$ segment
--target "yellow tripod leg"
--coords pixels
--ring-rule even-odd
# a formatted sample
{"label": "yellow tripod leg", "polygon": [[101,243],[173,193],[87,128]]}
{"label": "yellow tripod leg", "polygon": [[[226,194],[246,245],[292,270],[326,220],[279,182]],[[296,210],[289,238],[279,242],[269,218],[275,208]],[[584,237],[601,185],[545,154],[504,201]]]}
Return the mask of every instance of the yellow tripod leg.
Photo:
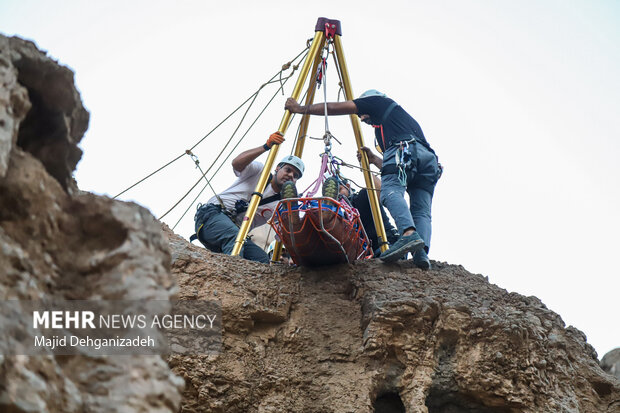
{"label": "yellow tripod leg", "polygon": [[[310,114],[304,114],[301,119],[294,155],[300,158],[302,157],[305,141],[305,136],[306,136],[310,118]],[[310,73],[310,78],[306,94],[305,105],[311,105],[314,100],[316,89],[314,80],[312,76],[316,73],[321,60],[321,54],[320,52],[315,56],[314,64]],[[277,241],[274,248],[271,262],[279,262],[282,254],[282,241]],[[319,51],[323,49],[325,42],[325,38],[324,36],[319,47]]]}
{"label": "yellow tripod leg", "polygon": [[[361,161],[366,185],[369,189],[368,193],[373,219],[381,250],[383,252],[388,249],[387,242],[387,238],[379,207],[379,202],[376,189],[373,182],[370,171],[369,162],[366,154],[361,149],[364,144],[359,117],[355,114],[350,116],[358,150],[362,153]],[[334,35],[334,46],[336,57],[341,73],[345,91],[345,96],[347,100],[353,100],[354,97],[345,58],[344,57],[340,35]]]}
{"label": "yellow tripod leg", "polygon": [[[297,100],[300,94],[311,67],[317,56],[324,41],[325,33],[317,31],[312,42],[308,55],[301,70],[296,84],[293,90],[292,97]],[[239,254],[249,231],[252,222],[256,213],[261,197],[254,194],[251,199],[247,210],[239,230],[231,255],[235,256]],[[262,194],[267,183],[268,177],[276,158],[280,146],[276,144],[271,147],[267,160],[259,178],[255,191]],[[278,130],[281,134],[285,135],[293,115],[286,109]]]}
{"label": "yellow tripod leg", "polygon": [[[305,137],[307,133],[309,122],[311,115],[305,113],[302,117],[301,121],[294,154],[301,158],[305,142]],[[304,105],[310,105],[313,103],[316,90],[315,80],[311,77],[309,82],[305,101]],[[311,74],[315,74],[317,72],[321,59],[321,55],[319,52],[315,59]],[[324,37],[318,50],[323,50],[325,39]]]}

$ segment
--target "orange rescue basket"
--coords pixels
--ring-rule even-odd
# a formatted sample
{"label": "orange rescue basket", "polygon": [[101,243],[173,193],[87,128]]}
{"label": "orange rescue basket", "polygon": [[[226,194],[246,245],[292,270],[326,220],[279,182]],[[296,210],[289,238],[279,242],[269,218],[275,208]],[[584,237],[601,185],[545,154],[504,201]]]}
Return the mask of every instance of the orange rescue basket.
{"label": "orange rescue basket", "polygon": [[326,265],[351,262],[358,259],[368,259],[373,257],[372,248],[361,222],[358,210],[348,205],[347,201],[338,202],[331,198],[290,198],[282,200],[278,203],[270,223],[297,265],[310,266]]}

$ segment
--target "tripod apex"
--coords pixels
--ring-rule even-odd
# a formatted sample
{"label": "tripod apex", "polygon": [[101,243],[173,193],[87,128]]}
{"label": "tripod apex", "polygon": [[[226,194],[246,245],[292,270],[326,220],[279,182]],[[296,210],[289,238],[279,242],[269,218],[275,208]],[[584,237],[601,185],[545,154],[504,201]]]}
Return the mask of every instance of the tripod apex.
{"label": "tripod apex", "polygon": [[316,24],[315,28],[315,32],[316,31],[324,32],[326,29],[326,24],[330,24],[330,28],[333,32],[335,29],[335,34],[342,36],[341,24],[339,20],[324,18],[326,17],[319,17]]}

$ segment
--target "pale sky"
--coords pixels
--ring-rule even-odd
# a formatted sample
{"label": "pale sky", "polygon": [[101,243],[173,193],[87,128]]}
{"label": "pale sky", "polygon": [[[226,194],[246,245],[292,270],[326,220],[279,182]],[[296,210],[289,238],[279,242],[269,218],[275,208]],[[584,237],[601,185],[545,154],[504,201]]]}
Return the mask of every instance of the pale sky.
{"label": "pale sky", "polygon": [[[418,121],[446,170],[435,191],[431,259],[461,265],[507,290],[538,297],[567,323],[584,331],[600,356],[620,345],[618,256],[620,227],[620,121],[620,3],[614,0],[582,1],[559,0],[329,1],[299,2],[269,1],[64,1],[1,0],[0,5],[0,32],[29,39],[76,72],[76,84],[91,115],[90,127],[80,146],[85,153],[75,175],[81,189],[113,196],[194,144],[304,48],[319,16],[342,21],[344,51],[355,95],[369,88],[380,89],[398,102]],[[200,178],[189,158],[185,157],[122,197],[147,207],[159,218]],[[260,145],[278,126],[295,76],[233,154]],[[194,150],[205,170],[215,160],[240,118],[236,117]],[[330,130],[343,144],[334,144],[333,153],[354,164],[355,146],[349,120],[330,118]],[[316,178],[322,142],[307,142],[304,158],[309,170],[299,183],[304,188]],[[221,191],[234,179],[228,161],[212,184]],[[186,237],[193,231],[194,205],[174,231]],[[243,133],[275,89],[266,89],[237,136]],[[327,78],[328,100],[337,98],[337,78],[332,61]],[[196,194],[196,190],[163,221],[173,226]],[[295,118],[278,157],[290,153],[297,122]],[[314,118],[309,134],[323,136],[323,118]],[[372,129],[363,125],[364,140],[371,145]],[[362,184],[358,173],[344,170],[345,174]],[[205,190],[199,200],[205,202],[213,193]]]}

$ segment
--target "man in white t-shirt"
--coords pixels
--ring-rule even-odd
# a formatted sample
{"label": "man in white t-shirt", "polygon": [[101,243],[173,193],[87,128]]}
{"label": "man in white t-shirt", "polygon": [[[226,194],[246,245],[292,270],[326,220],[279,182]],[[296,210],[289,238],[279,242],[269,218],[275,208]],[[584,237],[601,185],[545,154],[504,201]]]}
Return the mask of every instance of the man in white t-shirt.
{"label": "man in white t-shirt", "polygon": [[[207,203],[199,206],[195,216],[195,224],[196,234],[201,243],[208,249],[214,252],[231,254],[239,229],[238,225],[245,215],[250,200],[256,188],[264,165],[254,159],[269,150],[273,144],[280,144],[285,140],[280,133],[276,132],[270,136],[265,145],[245,151],[236,157],[232,162],[233,169],[237,178],[229,188],[211,198]],[[289,181],[296,182],[302,175],[304,171],[304,164],[300,158],[291,155],[283,158],[274,170],[263,192],[263,196],[253,220],[250,230],[258,226],[264,225],[273,214],[273,210],[280,199],[280,192],[284,183]],[[253,242],[247,238],[239,255],[249,260],[268,263],[269,259],[267,253]]]}

